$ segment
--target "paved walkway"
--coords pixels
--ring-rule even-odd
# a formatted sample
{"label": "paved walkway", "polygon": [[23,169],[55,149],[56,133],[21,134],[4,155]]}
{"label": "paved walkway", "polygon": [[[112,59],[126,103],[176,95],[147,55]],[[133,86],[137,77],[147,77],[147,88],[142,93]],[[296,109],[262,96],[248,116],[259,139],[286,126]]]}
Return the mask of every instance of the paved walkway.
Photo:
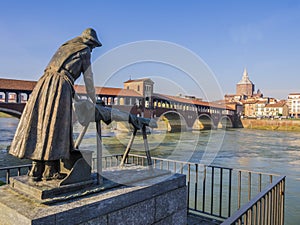
{"label": "paved walkway", "polygon": [[188,223],[186,224],[191,225],[217,225],[221,224],[221,222],[213,219],[197,215],[192,214],[188,214]]}

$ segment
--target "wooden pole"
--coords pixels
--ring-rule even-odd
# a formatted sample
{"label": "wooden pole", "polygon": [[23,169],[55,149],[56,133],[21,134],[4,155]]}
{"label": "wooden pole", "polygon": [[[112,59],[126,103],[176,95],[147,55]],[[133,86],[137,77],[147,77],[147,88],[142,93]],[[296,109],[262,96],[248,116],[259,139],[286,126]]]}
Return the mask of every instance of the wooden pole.
{"label": "wooden pole", "polygon": [[127,158],[130,151],[135,137],[137,132],[137,130],[135,127],[134,130],[132,134],[126,149],[121,161],[120,166],[121,167],[123,166]]}
{"label": "wooden pole", "polygon": [[142,130],[143,137],[145,150],[146,153],[148,166],[152,168],[152,162],[150,153],[149,148],[148,142],[147,140],[146,127],[147,126],[143,125]]}
{"label": "wooden pole", "polygon": [[79,145],[80,145],[83,138],[88,128],[89,124],[86,125],[86,127],[85,125],[83,129],[76,140],[75,145],[74,143],[74,148],[77,149],[79,149]]}

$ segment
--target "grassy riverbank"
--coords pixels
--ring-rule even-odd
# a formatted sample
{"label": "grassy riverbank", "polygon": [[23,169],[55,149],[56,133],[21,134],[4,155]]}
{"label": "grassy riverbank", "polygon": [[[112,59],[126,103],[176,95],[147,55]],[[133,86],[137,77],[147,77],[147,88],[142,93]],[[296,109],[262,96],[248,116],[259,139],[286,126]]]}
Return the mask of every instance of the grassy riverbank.
{"label": "grassy riverbank", "polygon": [[243,119],[241,120],[244,128],[249,129],[269,130],[284,131],[289,131],[300,132],[300,120],[289,120],[291,119],[285,120],[276,120],[264,119],[260,120],[252,119]]}
{"label": "grassy riverbank", "polygon": [[1,112],[0,113],[0,118],[10,118],[13,117],[5,113]]}

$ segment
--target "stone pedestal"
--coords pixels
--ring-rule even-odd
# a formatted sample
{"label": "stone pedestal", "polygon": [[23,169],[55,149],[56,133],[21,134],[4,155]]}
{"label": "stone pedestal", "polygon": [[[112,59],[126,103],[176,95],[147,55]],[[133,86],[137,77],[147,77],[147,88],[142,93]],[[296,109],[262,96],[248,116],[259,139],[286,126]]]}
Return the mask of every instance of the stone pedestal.
{"label": "stone pedestal", "polygon": [[[147,177],[150,170],[139,170],[138,179],[133,179],[129,180],[127,185],[119,185],[104,189],[102,191],[79,196],[74,198],[56,202],[40,203],[31,197],[20,194],[7,185],[0,187],[0,209],[1,213],[0,220],[0,224],[45,224],[49,225],[54,224],[66,224],[70,225],[75,224],[101,224],[105,225],[130,224],[175,224],[177,225],[186,224],[187,220],[187,192],[185,175],[161,173],[157,172],[158,176]],[[124,182],[125,173],[129,173],[129,177],[137,171],[130,171],[130,168],[125,170],[117,170],[105,171],[106,175],[112,177],[117,177],[122,174]]]}
{"label": "stone pedestal", "polygon": [[90,177],[90,180],[79,182],[72,184],[60,186],[60,181],[56,180],[36,182],[32,182],[26,174],[25,176],[14,177],[10,178],[10,187],[15,191],[28,197],[37,202],[42,203],[46,203],[55,201],[64,200],[67,198],[71,198],[73,195],[77,193],[77,195],[83,191],[81,190],[87,190],[94,186],[94,182]]}

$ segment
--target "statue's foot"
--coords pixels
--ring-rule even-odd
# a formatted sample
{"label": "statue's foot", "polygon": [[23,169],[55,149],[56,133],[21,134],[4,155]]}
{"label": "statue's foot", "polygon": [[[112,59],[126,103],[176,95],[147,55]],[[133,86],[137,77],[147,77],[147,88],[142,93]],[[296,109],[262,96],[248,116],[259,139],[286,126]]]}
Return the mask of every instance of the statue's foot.
{"label": "statue's foot", "polygon": [[66,176],[66,174],[58,173],[59,172],[55,173],[49,176],[44,176],[42,179],[46,181],[53,180],[60,180],[65,178]]}
{"label": "statue's foot", "polygon": [[30,180],[36,182],[41,181],[42,179],[42,175],[44,171],[45,167],[44,163],[41,161],[32,161],[32,167],[28,174]]}
{"label": "statue's foot", "polygon": [[41,176],[37,177],[29,176],[30,181],[37,182],[42,181],[42,177]]}
{"label": "statue's foot", "polygon": [[59,160],[56,160],[52,161],[45,161],[45,169],[43,174],[42,177],[43,180],[48,181],[48,180],[63,179],[60,177],[62,177],[60,173],[58,172],[60,171],[59,166]]}

